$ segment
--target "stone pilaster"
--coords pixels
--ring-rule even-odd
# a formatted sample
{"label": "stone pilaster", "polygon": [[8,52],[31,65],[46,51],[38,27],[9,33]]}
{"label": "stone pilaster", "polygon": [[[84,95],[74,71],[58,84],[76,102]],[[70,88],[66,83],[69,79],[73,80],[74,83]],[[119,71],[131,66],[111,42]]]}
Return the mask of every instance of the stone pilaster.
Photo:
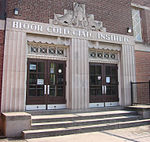
{"label": "stone pilaster", "polygon": [[69,82],[70,88],[70,108],[73,109],[84,109],[88,108],[89,102],[89,70],[88,53],[88,41],[79,39],[74,39],[73,37],[70,49],[70,84]]}
{"label": "stone pilaster", "polygon": [[2,112],[17,111],[24,111],[25,107],[26,87],[26,45],[26,33],[22,32],[10,31],[8,30],[6,33],[5,43],[4,54],[3,76],[2,89]]}
{"label": "stone pilaster", "polygon": [[130,45],[122,45],[121,56],[121,104],[125,106],[130,105],[131,105],[131,87],[130,83],[131,81],[135,81],[136,80],[135,67],[135,59],[134,50],[134,46]]}

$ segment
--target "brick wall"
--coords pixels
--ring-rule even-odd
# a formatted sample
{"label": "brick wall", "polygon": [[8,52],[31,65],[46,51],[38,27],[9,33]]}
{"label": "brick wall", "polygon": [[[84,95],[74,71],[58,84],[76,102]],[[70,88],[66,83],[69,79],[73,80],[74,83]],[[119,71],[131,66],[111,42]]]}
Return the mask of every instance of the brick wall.
{"label": "brick wall", "polygon": [[2,0],[0,0],[0,19],[2,19]]}
{"label": "brick wall", "polygon": [[4,49],[3,45],[4,39],[4,31],[0,30],[0,113],[1,111],[1,98],[2,84],[2,79],[3,65],[3,61]]}
{"label": "brick wall", "polygon": [[4,49],[4,45],[3,47],[4,41],[4,31],[0,30],[0,135],[2,135],[1,130],[2,123],[1,125],[2,121],[1,123],[1,100],[2,86],[2,74],[3,70],[2,72],[3,66],[3,61]]}
{"label": "brick wall", "polygon": [[135,51],[135,55],[136,69],[136,78],[137,82],[146,82],[150,80],[150,61],[149,63],[150,59],[150,52],[147,52]]}
{"label": "brick wall", "polygon": [[[86,7],[86,12],[89,14],[94,14],[96,20],[101,20],[104,24],[104,25],[107,29],[108,32],[123,34],[127,34],[127,27],[132,27],[131,12],[131,7],[130,9],[131,1],[132,0],[19,0],[21,1],[15,0],[10,0],[8,1],[7,12],[7,16],[10,18],[22,19],[27,20],[48,23],[49,19],[53,19],[54,17],[53,18],[54,13],[61,14],[63,14],[63,10],[65,9],[72,10],[73,8],[73,2],[85,3]],[[13,9],[18,7],[20,12],[19,16],[14,16],[13,13]]]}
{"label": "brick wall", "polygon": [[150,25],[149,27],[150,23],[150,11],[148,10],[141,10],[142,24],[143,35],[143,39],[145,43],[150,44]]}
{"label": "brick wall", "polygon": [[5,19],[5,0],[0,0],[0,19]]}
{"label": "brick wall", "polygon": [[[149,82],[150,78],[150,52],[147,52],[135,51],[135,55],[136,71],[136,81],[139,82]],[[136,84],[136,88],[135,88],[137,93],[136,96],[137,94],[137,102],[142,104],[146,104],[150,103],[149,88],[149,84],[147,83],[144,83],[140,84]],[[135,87],[135,85],[133,86]]]}

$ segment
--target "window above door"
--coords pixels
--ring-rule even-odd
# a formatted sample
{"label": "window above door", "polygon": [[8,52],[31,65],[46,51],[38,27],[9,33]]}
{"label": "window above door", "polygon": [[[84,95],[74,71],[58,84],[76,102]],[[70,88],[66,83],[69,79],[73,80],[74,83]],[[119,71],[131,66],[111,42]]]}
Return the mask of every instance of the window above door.
{"label": "window above door", "polygon": [[120,53],[117,51],[106,50],[94,49],[89,49],[89,56],[90,60],[104,60],[111,61],[109,60],[114,61],[118,61],[119,59],[118,54]]}
{"label": "window above door", "polygon": [[28,47],[28,54],[33,55],[40,55],[44,56],[42,55],[49,57],[53,56],[54,57],[67,57],[67,50],[68,46],[60,45],[52,44],[37,42],[32,41],[28,41],[27,43]]}

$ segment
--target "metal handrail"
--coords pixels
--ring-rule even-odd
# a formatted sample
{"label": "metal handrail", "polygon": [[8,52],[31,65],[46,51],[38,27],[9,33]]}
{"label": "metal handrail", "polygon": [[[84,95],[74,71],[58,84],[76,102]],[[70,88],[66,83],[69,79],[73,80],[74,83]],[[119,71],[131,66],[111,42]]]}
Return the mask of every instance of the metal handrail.
{"label": "metal handrail", "polygon": [[[134,102],[134,100],[132,99],[134,99],[133,95],[134,95],[133,85],[138,84],[136,85],[141,84],[147,84],[148,86],[148,90],[149,94],[146,95],[149,95],[149,99],[150,97],[150,81],[148,82],[131,82],[131,105],[137,104],[141,104],[138,102]],[[150,104],[150,99],[149,101],[148,99],[149,103],[146,104]]]}

